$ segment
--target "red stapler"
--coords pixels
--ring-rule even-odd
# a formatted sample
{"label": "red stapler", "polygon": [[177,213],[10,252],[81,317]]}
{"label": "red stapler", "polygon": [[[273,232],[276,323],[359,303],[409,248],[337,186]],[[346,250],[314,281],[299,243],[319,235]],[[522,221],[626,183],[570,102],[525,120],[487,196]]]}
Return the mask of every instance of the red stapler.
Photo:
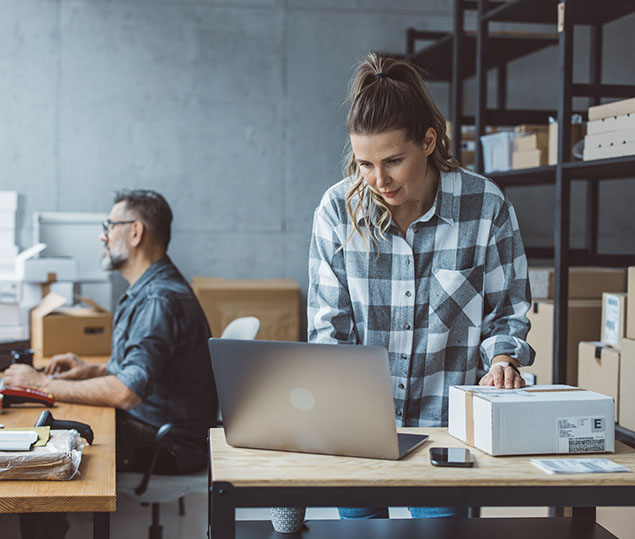
{"label": "red stapler", "polygon": [[54,404],[54,400],[51,394],[33,388],[18,386],[5,386],[0,389],[0,395],[2,395],[2,408],[7,408],[14,404],[25,403],[35,403],[42,404],[48,407],[52,407]]}

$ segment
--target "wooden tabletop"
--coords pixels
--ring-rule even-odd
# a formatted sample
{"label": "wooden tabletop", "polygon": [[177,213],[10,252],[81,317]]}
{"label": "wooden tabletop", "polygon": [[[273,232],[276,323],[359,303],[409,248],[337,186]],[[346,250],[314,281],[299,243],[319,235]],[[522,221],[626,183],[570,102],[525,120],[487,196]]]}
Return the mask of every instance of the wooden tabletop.
{"label": "wooden tabletop", "polygon": [[[74,420],[89,424],[95,435],[93,445],[84,448],[78,476],[69,481],[0,481],[0,513],[47,512],[112,512],[116,510],[115,426],[115,408],[59,403],[48,409],[57,420]],[[0,423],[6,427],[33,426],[42,411],[47,408],[34,405],[20,405],[0,410]]]}
{"label": "wooden tabletop", "polygon": [[551,485],[566,486],[635,486],[635,473],[618,473],[563,475],[549,475],[530,463],[530,458],[607,458],[620,464],[635,472],[635,450],[617,441],[615,454],[545,455],[506,457],[494,457],[470,447],[475,459],[474,468],[447,468],[431,466],[428,449],[433,446],[448,447],[469,447],[448,434],[446,428],[405,428],[398,431],[415,434],[424,433],[430,436],[426,443],[401,460],[397,461],[238,448],[228,446],[222,427],[210,430],[210,440],[212,459],[212,476],[214,481],[228,482],[237,487],[288,486],[341,487],[356,486],[547,486]]}

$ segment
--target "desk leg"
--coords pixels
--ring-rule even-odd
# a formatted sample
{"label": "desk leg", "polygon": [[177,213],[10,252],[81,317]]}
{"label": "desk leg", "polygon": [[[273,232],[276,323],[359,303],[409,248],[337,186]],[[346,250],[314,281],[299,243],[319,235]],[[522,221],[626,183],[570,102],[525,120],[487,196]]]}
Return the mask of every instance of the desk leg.
{"label": "desk leg", "polygon": [[596,519],[596,507],[573,507],[573,518],[591,518],[594,522]]}
{"label": "desk leg", "polygon": [[106,512],[95,512],[93,515],[93,539],[110,539],[110,513]]}
{"label": "desk leg", "polygon": [[221,485],[217,483],[212,486],[211,493],[211,504],[210,527],[209,533],[210,539],[235,539],[235,507],[232,493],[230,485],[226,484]]}

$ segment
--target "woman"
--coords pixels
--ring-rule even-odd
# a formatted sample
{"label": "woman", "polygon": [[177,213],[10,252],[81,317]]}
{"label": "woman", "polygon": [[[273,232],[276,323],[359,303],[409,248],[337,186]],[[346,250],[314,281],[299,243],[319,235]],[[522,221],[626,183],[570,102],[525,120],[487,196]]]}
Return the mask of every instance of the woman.
{"label": "woman", "polygon": [[[530,325],[526,317],[530,302],[526,257],[512,204],[492,181],[460,168],[452,158],[444,120],[434,103],[417,68],[406,62],[371,54],[359,65],[351,84],[347,125],[351,147],[347,178],[328,189],[315,212],[310,257],[308,303],[308,341],[323,343],[347,343],[384,346],[389,353],[397,426],[431,427],[448,425],[448,386],[476,383],[480,362],[487,370],[479,384],[518,389],[525,384],[516,367],[532,364],[534,353],[525,340]],[[387,516],[386,508],[364,509],[339,509],[343,519]],[[411,508],[414,517],[466,515],[455,508]]]}

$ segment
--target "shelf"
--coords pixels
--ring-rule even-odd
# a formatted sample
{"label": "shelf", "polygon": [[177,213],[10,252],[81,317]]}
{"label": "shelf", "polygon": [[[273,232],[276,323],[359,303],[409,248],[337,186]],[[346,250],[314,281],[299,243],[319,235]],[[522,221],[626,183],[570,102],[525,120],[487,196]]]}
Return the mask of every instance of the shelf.
{"label": "shelf", "polygon": [[[623,157],[587,161],[576,161],[565,163],[563,169],[570,180],[595,180],[599,181],[621,179],[635,179],[635,155]],[[500,187],[513,187],[555,184],[556,174],[556,165],[549,166],[488,173],[484,175],[495,181]]]}
{"label": "shelf", "polygon": [[577,161],[565,163],[563,168],[571,179],[620,179],[635,178],[635,155],[623,157],[585,161]]}
{"label": "shelf", "polygon": [[[558,45],[557,34],[549,33],[521,32],[494,32],[489,35],[486,52],[486,69],[491,69],[547,47]],[[434,80],[443,81],[450,81],[452,76],[453,48],[453,36],[449,34],[439,39],[432,44],[406,57],[410,61],[423,69],[432,76]],[[463,78],[468,78],[474,76],[476,72],[476,60],[474,55],[467,55],[463,60]],[[465,32],[463,46],[468,50],[476,50],[476,32]]]}
{"label": "shelf", "polygon": [[[514,537],[514,539],[534,539],[538,537],[557,537],[561,539],[608,539],[616,537],[591,519],[549,518],[474,518],[470,519],[450,518],[415,519],[324,520],[307,521],[301,531],[289,537],[303,538],[376,539],[390,537],[469,537],[473,539],[490,539],[494,537]],[[285,536],[274,531],[270,521],[237,521],[236,526],[236,539],[273,539]]]}
{"label": "shelf", "polygon": [[[511,22],[556,24],[557,18],[558,0],[517,0],[506,5],[497,7],[488,11],[483,18],[488,22]],[[595,0],[570,0],[566,3],[571,5],[574,15],[574,24],[605,24],[611,21],[635,12],[635,3],[631,0],[611,0],[607,2],[599,2]]]}

